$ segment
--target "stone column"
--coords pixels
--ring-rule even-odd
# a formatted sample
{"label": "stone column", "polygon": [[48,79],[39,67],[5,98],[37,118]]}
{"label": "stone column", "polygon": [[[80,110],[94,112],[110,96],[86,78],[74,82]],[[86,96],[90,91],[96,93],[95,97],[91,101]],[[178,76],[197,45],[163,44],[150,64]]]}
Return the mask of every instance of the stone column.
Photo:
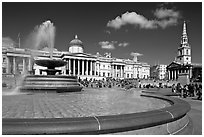
{"label": "stone column", "polygon": [[177,74],[176,76],[177,70],[174,70],[174,80],[176,80],[177,76]]}
{"label": "stone column", "polygon": [[170,70],[168,70],[168,80],[170,80]]}
{"label": "stone column", "polygon": [[31,58],[28,58],[28,71],[29,71],[33,70],[30,68],[32,68],[31,63]]}
{"label": "stone column", "polygon": [[8,56],[6,57],[7,59],[7,73],[8,73],[12,72],[10,70],[10,61]]}
{"label": "stone column", "polygon": [[190,67],[189,72],[189,78],[193,77],[192,76],[192,67]]}
{"label": "stone column", "polygon": [[23,73],[27,72],[26,71],[25,66],[26,68],[25,63],[25,58],[23,58]]}
{"label": "stone column", "polygon": [[13,74],[16,74],[16,59],[17,58],[13,57]]}
{"label": "stone column", "polygon": [[69,69],[68,73],[70,76],[71,70],[71,59],[68,60],[69,64]]}
{"label": "stone column", "polygon": [[73,75],[75,76],[76,75],[75,72],[75,59],[73,59]]}
{"label": "stone column", "polygon": [[117,76],[117,64],[116,66],[116,78]]}
{"label": "stone column", "polygon": [[84,60],[82,60],[82,75],[84,75]]}
{"label": "stone column", "polygon": [[98,73],[97,75],[99,76],[100,70],[100,65],[101,64],[97,63],[97,67]]}
{"label": "stone column", "polygon": [[171,80],[173,80],[173,71],[171,69]]}
{"label": "stone column", "polygon": [[122,64],[120,67],[120,76],[122,79]]}
{"label": "stone column", "polygon": [[92,61],[90,61],[90,75],[92,75]]}
{"label": "stone column", "polygon": [[[69,70],[69,62],[70,61],[66,60],[67,64],[66,65],[66,73],[67,75],[67,70]],[[68,73],[69,75],[69,72]]]}
{"label": "stone column", "polygon": [[80,75],[80,60],[78,58],[78,75]]}
{"label": "stone column", "polygon": [[88,60],[86,60],[86,75],[88,75]]}
{"label": "stone column", "polygon": [[94,74],[96,77],[96,62],[94,62]]}

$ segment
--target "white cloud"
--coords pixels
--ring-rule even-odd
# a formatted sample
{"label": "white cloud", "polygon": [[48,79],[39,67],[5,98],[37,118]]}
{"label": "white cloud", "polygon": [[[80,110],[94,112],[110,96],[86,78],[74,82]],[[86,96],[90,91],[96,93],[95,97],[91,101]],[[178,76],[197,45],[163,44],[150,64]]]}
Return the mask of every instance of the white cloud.
{"label": "white cloud", "polygon": [[98,43],[100,44],[98,45],[100,45],[102,49],[106,49],[111,50],[115,49],[115,46],[114,45],[116,41],[108,42],[110,41],[102,41]]}
{"label": "white cloud", "polygon": [[2,46],[5,47],[16,47],[17,45],[17,43],[9,37],[2,37]]}
{"label": "white cloud", "polygon": [[118,46],[123,47],[125,47],[129,45],[129,43],[125,42],[121,43],[119,43]]}
{"label": "white cloud", "polygon": [[130,55],[133,56],[142,56],[144,54],[133,52],[132,51]]}
{"label": "white cloud", "polygon": [[156,9],[153,13],[156,18],[152,20],[147,19],[147,18],[142,15],[140,15],[135,12],[127,12],[123,14],[122,15],[115,18],[116,19],[111,20],[107,23],[107,27],[115,28],[116,29],[120,29],[121,27],[126,25],[129,24],[136,26],[143,29],[155,29],[159,27],[163,28],[163,29],[169,26],[176,25],[178,21],[178,20],[181,16],[179,12],[172,9],[158,8],[160,9]]}
{"label": "white cloud", "polygon": [[116,29],[120,29],[122,25],[123,26],[127,24],[130,24],[138,26],[141,28],[152,29],[156,27],[157,27],[155,23],[153,22],[155,21],[151,21],[150,19],[150,21],[143,16],[138,14],[135,12],[127,12],[121,15],[123,16],[119,17],[119,16],[115,18],[115,19],[108,22],[107,25],[109,27],[115,28]]}
{"label": "white cloud", "polygon": [[179,18],[180,14],[178,11],[174,11],[173,9],[169,9],[159,8],[161,9],[156,9],[154,13],[155,16],[160,19],[167,18],[167,17],[174,18]]}
{"label": "white cloud", "polygon": [[160,27],[164,29],[165,28],[169,26],[177,25],[178,21],[178,20],[181,16],[179,12],[177,11],[172,10],[174,9],[169,9],[159,8],[161,9],[156,9],[154,13],[155,16],[159,19],[161,19],[157,21],[157,23]]}

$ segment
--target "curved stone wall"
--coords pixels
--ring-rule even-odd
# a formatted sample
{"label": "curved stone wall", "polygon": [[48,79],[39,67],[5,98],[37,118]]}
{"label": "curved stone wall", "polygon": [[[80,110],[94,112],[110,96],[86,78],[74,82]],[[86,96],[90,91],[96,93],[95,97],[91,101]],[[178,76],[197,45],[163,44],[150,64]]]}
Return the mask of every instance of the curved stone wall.
{"label": "curved stone wall", "polygon": [[[148,94],[144,94],[141,96],[157,98],[168,101],[172,104],[170,107],[162,108],[162,109],[145,112],[128,114],[117,115],[103,116],[86,117],[76,118],[70,118],[48,119],[2,119],[2,130],[3,134],[107,134],[118,133],[118,134],[130,131],[135,131],[139,133],[137,134],[142,134],[140,130],[145,130],[147,135],[148,133],[153,134],[171,134],[175,133],[179,130],[182,129],[180,132],[191,125],[188,117],[186,114],[190,109],[190,105],[186,102],[177,98],[173,98],[164,96]],[[183,123],[181,125],[174,129],[175,126],[172,126],[172,128],[165,128],[170,132],[156,132],[158,129],[155,127],[162,126],[168,126],[175,122]]]}

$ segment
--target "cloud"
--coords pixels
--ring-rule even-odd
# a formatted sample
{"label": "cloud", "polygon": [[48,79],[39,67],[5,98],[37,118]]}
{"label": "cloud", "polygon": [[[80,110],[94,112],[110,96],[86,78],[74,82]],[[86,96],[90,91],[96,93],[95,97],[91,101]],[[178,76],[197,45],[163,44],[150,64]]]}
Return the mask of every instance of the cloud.
{"label": "cloud", "polygon": [[133,56],[142,56],[144,54],[133,52],[132,51],[130,55]]}
{"label": "cloud", "polygon": [[102,41],[98,43],[100,44],[98,45],[100,45],[102,49],[106,49],[111,50],[115,49],[115,48],[114,44],[118,42],[116,41],[110,41],[112,42],[106,41]]}
{"label": "cloud", "polygon": [[135,12],[127,12],[123,14],[122,14],[120,18],[119,16],[115,18],[116,19],[110,21],[107,23],[107,27],[111,27],[116,29],[120,29],[123,26],[127,24],[131,24],[136,26],[140,26],[138,27],[148,29],[152,29],[156,27],[157,27],[155,23],[154,22],[154,21],[146,19],[144,16],[140,15]]}
{"label": "cloud", "polygon": [[174,11],[173,9],[169,9],[159,8],[161,9],[156,9],[154,13],[154,14],[158,19],[169,18],[167,17],[174,18],[179,18],[180,14],[178,11]]}
{"label": "cloud", "polygon": [[121,43],[119,43],[118,46],[123,47],[125,47],[129,45],[129,43],[125,42]]}
{"label": "cloud", "polygon": [[174,9],[170,9],[158,8],[160,9],[156,9],[154,13],[154,15],[160,20],[156,21],[158,25],[159,26],[164,29],[169,26],[173,26],[178,24],[178,19],[182,17],[181,16],[179,12],[177,11],[172,10]]}
{"label": "cloud", "polygon": [[181,16],[179,12],[172,9],[166,9],[162,7],[157,9],[153,12],[153,14],[155,17],[155,19],[151,20],[148,19],[142,15],[140,15],[135,12],[127,12],[119,16],[112,20],[108,21],[107,26],[115,29],[119,29],[123,26],[127,25],[128,24],[133,25],[142,29],[155,29],[159,27],[164,29],[165,28],[169,26],[176,25],[178,21],[178,20]]}
{"label": "cloud", "polygon": [[16,47],[17,45],[17,43],[9,37],[2,37],[2,46],[5,47]]}

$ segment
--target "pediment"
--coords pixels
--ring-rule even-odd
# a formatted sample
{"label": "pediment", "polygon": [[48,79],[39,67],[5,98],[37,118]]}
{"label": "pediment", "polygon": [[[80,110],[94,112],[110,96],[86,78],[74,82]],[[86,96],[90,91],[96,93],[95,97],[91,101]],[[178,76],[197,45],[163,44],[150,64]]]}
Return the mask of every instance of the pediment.
{"label": "pediment", "polygon": [[168,69],[172,68],[176,68],[181,67],[181,64],[180,64],[176,62],[173,62],[167,66]]}

